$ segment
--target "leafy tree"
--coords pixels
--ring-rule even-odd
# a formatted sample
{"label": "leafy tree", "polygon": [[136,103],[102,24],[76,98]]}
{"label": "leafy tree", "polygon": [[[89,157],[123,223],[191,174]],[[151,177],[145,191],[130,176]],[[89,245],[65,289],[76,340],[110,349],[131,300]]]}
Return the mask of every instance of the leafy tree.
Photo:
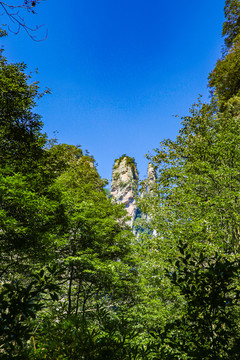
{"label": "leafy tree", "polygon": [[240,79],[239,75],[240,69],[240,65],[239,61],[240,55],[240,41],[236,39],[236,41],[227,55],[222,59],[218,60],[214,70],[210,73],[209,78],[209,87],[215,91],[215,94],[219,99],[222,106],[230,99],[235,96],[240,96]]}
{"label": "leafy tree", "polygon": [[51,181],[51,174],[45,171],[45,164],[48,158],[48,154],[44,150],[44,146],[46,142],[46,137],[41,133],[42,125],[43,125],[39,116],[32,111],[36,103],[36,99],[40,96],[38,84],[28,84],[29,77],[23,72],[27,67],[23,64],[8,64],[5,58],[0,57],[0,84],[1,88],[0,101],[0,144],[1,184],[0,188],[1,202],[1,245],[7,250],[9,259],[11,250],[23,248],[31,249],[37,244],[44,243],[44,235],[48,229],[52,228],[54,212],[55,211],[54,204],[49,198],[46,193],[46,188]]}
{"label": "leafy tree", "polygon": [[[34,113],[34,107],[39,94],[38,84],[29,84],[29,78],[25,73],[25,64],[10,64],[1,56],[0,79],[1,90],[0,99],[0,148],[1,170],[0,201],[1,275],[0,300],[2,307],[0,336],[2,344],[1,355],[6,357],[10,355],[20,359],[42,358],[47,350],[51,359],[62,357],[68,358],[91,357],[97,359],[118,356],[119,359],[132,358],[133,354],[137,354],[136,346],[132,341],[136,320],[129,318],[130,310],[136,303],[136,294],[138,290],[135,265],[131,255],[132,234],[125,224],[126,211],[119,205],[114,205],[106,195],[104,188],[106,181],[101,179],[95,168],[93,157],[83,154],[81,148],[63,144],[49,147],[46,137],[42,132],[42,123],[40,117]],[[53,267],[56,271],[47,283],[42,282],[42,275],[36,280],[34,274],[39,271],[43,275]],[[69,342],[73,332],[77,335],[76,341]],[[59,343],[65,345],[59,349]],[[49,332],[55,334],[51,338]]]}
{"label": "leafy tree", "polygon": [[224,113],[216,113],[214,106],[198,103],[191,109],[191,115],[183,118],[183,126],[176,141],[168,140],[163,141],[160,148],[156,150],[156,155],[151,158],[158,171],[158,179],[151,197],[147,197],[142,201],[143,210],[146,209],[152,219],[153,226],[156,230],[163,250],[168,258],[174,257],[176,248],[174,244],[184,237],[191,239],[200,248],[207,244],[210,252],[220,248],[228,252],[239,252],[239,181],[238,177],[239,161],[239,99],[234,102],[230,103]]}
{"label": "leafy tree", "polygon": [[[191,115],[183,118],[182,127],[176,141],[164,140],[151,159],[158,173],[157,181],[150,196],[142,199],[142,210],[147,213],[157,234],[155,241],[159,259],[157,263],[165,265],[167,276],[177,287],[181,294],[180,307],[172,323],[168,317],[165,331],[161,326],[157,337],[159,341],[158,357],[165,359],[198,359],[237,358],[239,354],[235,346],[239,339],[238,327],[239,313],[236,306],[238,299],[238,268],[237,264],[239,251],[240,208],[239,195],[240,190],[239,175],[240,158],[239,147],[239,98],[234,98],[226,104],[223,112],[217,110],[215,103],[207,104],[197,103],[191,110]],[[180,245],[186,243],[189,250],[186,254]],[[162,269],[158,275],[160,279],[165,279]],[[216,339],[211,336],[212,331],[216,332]],[[170,298],[174,307],[177,302]],[[211,330],[211,323],[217,330]],[[226,340],[221,340],[223,334]]]}
{"label": "leafy tree", "polygon": [[37,312],[41,310],[44,306],[45,301],[44,296],[48,292],[54,301],[58,298],[57,293],[60,289],[53,283],[53,276],[55,275],[56,269],[51,269],[49,267],[47,273],[42,270],[34,274],[33,275],[34,279],[26,284],[21,284],[20,281],[16,280],[4,283],[1,289],[0,296],[0,316],[1,320],[0,329],[0,337],[1,359],[26,359],[27,354],[24,348],[24,344],[30,337],[33,331],[33,323],[29,320],[37,318],[36,317]]}
{"label": "leafy tree", "polygon": [[[71,356],[76,359],[80,356],[94,359],[107,358],[104,352],[108,351],[108,355],[119,352],[123,355],[126,342],[131,340],[130,333],[126,334],[126,325],[128,321],[122,317],[123,313],[134,304],[134,297],[129,294],[136,292],[135,273],[130,255],[130,243],[132,236],[124,224],[125,211],[121,206],[113,204],[104,191],[105,181],[101,180],[94,166],[93,158],[86,156],[75,156],[70,159],[67,155],[68,165],[65,171],[61,170],[53,186],[55,194],[59,194],[59,201],[65,215],[62,220],[63,229],[62,236],[56,247],[57,261],[62,270],[61,275],[62,288],[60,296],[61,300],[50,317],[43,317],[42,325],[35,337],[36,349],[42,356],[41,347],[47,351],[49,358],[56,358],[61,355],[67,358]],[[56,155],[59,150],[59,156],[62,160],[62,146],[58,146],[49,150]],[[76,340],[69,343],[73,330],[78,334]],[[50,342],[49,331],[55,334]],[[60,341],[65,345],[60,350],[58,345]],[[55,320],[61,319],[60,324]],[[74,148],[70,148],[71,153]]]}
{"label": "leafy tree", "polygon": [[225,19],[226,19],[224,23],[223,24],[223,29],[222,33],[225,38],[225,44],[228,50],[229,49],[230,49],[234,43],[240,31],[240,1],[238,0],[226,0],[225,7],[224,6]]}
{"label": "leafy tree", "polygon": [[33,274],[42,267],[51,259],[58,221],[58,207],[56,202],[48,191],[49,186],[54,180],[53,172],[45,172],[45,165],[49,158],[48,153],[43,149],[47,138],[41,133],[42,125],[40,117],[32,111],[36,100],[40,95],[38,84],[29,84],[29,78],[24,72],[26,68],[24,64],[8,64],[1,54],[0,63],[0,84],[1,88],[0,97],[0,166],[1,170],[0,183],[0,243],[1,283],[0,287],[1,319],[0,337],[1,341],[1,356],[8,358],[9,354],[19,359],[20,349],[17,344],[21,347],[29,339],[32,328],[29,323],[30,319],[36,316],[37,311],[42,307],[41,299],[50,284],[46,287],[42,281],[37,282]]}
{"label": "leafy tree", "polygon": [[31,158],[36,166],[37,159],[43,155],[43,146],[46,140],[44,135],[40,134],[43,125],[39,116],[32,111],[36,104],[36,99],[40,96],[38,83],[28,84],[29,77],[25,74],[26,64],[8,64],[5,58],[1,55],[0,62],[0,84],[1,88],[0,105],[1,110],[0,114],[1,126],[1,164],[11,163],[15,166],[14,171],[19,172],[21,169],[23,173],[32,169]]}
{"label": "leafy tree", "polygon": [[238,259],[230,260],[225,254],[216,254],[210,257],[202,252],[200,254],[194,255],[187,243],[179,243],[180,256],[175,263],[174,269],[171,273],[167,272],[167,276],[171,279],[171,282],[179,288],[186,301],[186,305],[183,314],[177,319],[168,323],[163,331],[159,331],[159,336],[162,340],[163,344],[160,348],[160,353],[163,359],[192,359],[196,360],[205,359],[239,359],[239,351],[238,347],[240,334],[238,321],[239,319],[239,309],[238,311],[240,296],[239,288],[237,281],[239,274],[239,263]]}
{"label": "leafy tree", "polygon": [[[157,264],[162,264],[158,276],[162,284],[167,283],[166,276],[176,288],[172,298],[168,299],[178,310],[173,319],[167,318],[164,327],[161,323],[152,333],[156,347],[155,358],[168,359],[237,359],[239,355],[238,345],[239,339],[239,286],[238,282],[239,270],[238,266],[240,225],[239,178],[239,116],[240,110],[239,93],[240,89],[239,72],[239,1],[226,1],[225,12],[226,19],[223,30],[227,49],[222,59],[217,62],[216,66],[209,76],[209,86],[215,90],[210,104],[202,104],[200,100],[190,111],[190,115],[182,118],[182,127],[176,140],[165,140],[160,143],[159,149],[155,149],[155,155],[149,158],[157,170],[158,178],[151,194],[141,200],[142,211],[147,213],[156,233],[155,248],[159,258]],[[174,298],[177,294],[179,289],[181,300],[178,304]],[[167,269],[164,276],[163,265]]]}
{"label": "leafy tree", "polygon": [[226,48],[222,58],[218,60],[215,67],[209,76],[209,87],[215,91],[215,95],[217,96],[221,106],[224,106],[225,102],[231,98],[239,95],[240,88],[239,67],[239,57],[240,35],[240,4],[239,0],[226,0],[224,11],[225,11],[225,21],[223,25],[223,29],[222,33],[225,38],[225,42]]}

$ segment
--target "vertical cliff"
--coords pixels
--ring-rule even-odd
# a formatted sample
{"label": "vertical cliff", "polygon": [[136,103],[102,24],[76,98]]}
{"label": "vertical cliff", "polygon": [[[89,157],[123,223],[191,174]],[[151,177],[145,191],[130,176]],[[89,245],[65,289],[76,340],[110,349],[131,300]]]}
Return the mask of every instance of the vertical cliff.
{"label": "vertical cliff", "polygon": [[137,212],[135,197],[136,193],[138,189],[138,180],[139,180],[137,168],[134,158],[124,155],[117,159],[116,159],[114,164],[112,176],[111,189],[111,194],[112,198],[116,200],[118,203],[122,203],[124,204],[129,215],[131,219],[129,224],[132,228]]}
{"label": "vertical cliff", "polygon": [[150,162],[148,165],[147,175],[147,179],[146,179],[143,181],[141,181],[140,196],[141,199],[145,198],[148,194],[148,197],[151,193],[154,187],[157,177],[156,171],[154,167]]}
{"label": "vertical cliff", "polygon": [[[148,198],[152,196],[153,196],[153,189],[155,185],[157,179],[157,175],[156,171],[154,167],[150,162],[148,165],[148,175],[146,185],[146,197]],[[152,229],[150,223],[151,225],[151,215],[147,214],[149,215],[145,215],[146,222],[150,225],[152,235],[155,236],[157,235],[156,230]]]}
{"label": "vertical cliff", "polygon": [[156,181],[157,176],[156,171],[154,167],[150,162],[148,165],[148,174],[147,183],[147,187],[146,191],[148,195],[151,194],[151,190],[152,191]]}
{"label": "vertical cliff", "polygon": [[[139,177],[136,164],[134,158],[124,155],[117,159],[116,158],[113,168],[111,187],[111,197],[117,202],[125,205],[125,207],[131,220],[129,222],[130,227],[133,228],[136,217],[140,218],[145,219],[147,223],[151,223],[151,218],[149,215],[141,214],[140,210],[137,207],[136,202],[136,198],[139,194],[138,193],[138,187]],[[156,181],[157,175],[154,167],[150,162],[148,166],[147,176],[146,180],[142,182],[142,187],[140,197],[146,199],[150,196]],[[135,229],[132,230],[136,233],[139,231]],[[137,226],[139,228],[139,221]]]}

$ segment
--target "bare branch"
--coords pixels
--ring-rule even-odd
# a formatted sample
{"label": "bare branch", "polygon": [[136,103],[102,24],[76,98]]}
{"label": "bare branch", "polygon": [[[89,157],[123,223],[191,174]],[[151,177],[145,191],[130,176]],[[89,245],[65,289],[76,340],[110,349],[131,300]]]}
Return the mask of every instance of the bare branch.
{"label": "bare branch", "polygon": [[37,26],[33,28],[27,25],[23,16],[21,16],[21,12],[27,12],[32,14],[36,14],[35,7],[39,4],[45,0],[24,0],[19,4],[15,4],[15,5],[1,1],[0,2],[0,6],[2,7],[3,11],[0,15],[7,15],[11,23],[13,23],[16,27],[17,28],[13,30],[9,24],[8,26],[8,30],[14,34],[18,34],[22,28],[32,40],[37,42],[45,40],[47,37],[47,30],[45,37],[41,39],[37,39],[37,38],[38,37],[33,34],[38,31],[40,28],[44,26],[44,25]]}

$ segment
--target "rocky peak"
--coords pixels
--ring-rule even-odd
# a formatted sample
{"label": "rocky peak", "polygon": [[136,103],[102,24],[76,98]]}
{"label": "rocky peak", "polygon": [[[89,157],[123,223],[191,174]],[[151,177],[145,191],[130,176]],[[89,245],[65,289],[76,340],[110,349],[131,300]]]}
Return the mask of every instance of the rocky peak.
{"label": "rocky peak", "polygon": [[148,165],[148,170],[147,187],[147,193],[149,194],[153,188],[156,181],[157,177],[156,171],[154,167],[150,162]]}
{"label": "rocky peak", "polygon": [[[128,224],[133,230],[134,224],[136,217],[141,217],[147,219],[147,221],[151,221],[150,217],[140,213],[140,211],[137,207],[136,202],[136,198],[138,194],[138,187],[139,177],[136,164],[135,159],[128,156],[124,154],[120,158],[115,160],[113,168],[111,187],[111,197],[118,203],[124,204],[129,216],[131,219]],[[142,198],[150,196],[157,178],[156,171],[153,165],[149,162],[147,175],[147,179],[142,182],[142,187],[140,190],[140,197]]]}
{"label": "rocky peak", "polygon": [[138,173],[136,164],[135,159],[125,155],[124,155],[117,159],[116,158],[113,168],[111,187],[111,195],[113,199],[120,203],[124,204],[128,213],[131,218],[129,224],[132,228],[137,213],[137,209],[136,204],[135,197],[138,187]]}

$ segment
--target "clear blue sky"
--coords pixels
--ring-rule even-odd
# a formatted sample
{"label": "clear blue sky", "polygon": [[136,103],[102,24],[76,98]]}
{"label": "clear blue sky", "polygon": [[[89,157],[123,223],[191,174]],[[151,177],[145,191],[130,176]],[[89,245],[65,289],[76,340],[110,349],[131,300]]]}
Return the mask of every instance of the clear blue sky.
{"label": "clear blue sky", "polygon": [[[53,137],[53,131],[57,130],[59,143],[79,144],[94,156],[98,164],[98,169],[101,176],[110,179],[114,159],[125,153],[136,158],[142,179],[146,174],[147,162],[143,156],[157,147],[162,138],[175,138],[180,126],[180,121],[172,115],[186,115],[190,106],[201,93],[208,100],[207,77],[220,55],[223,42],[221,31],[224,18],[224,0],[147,0],[124,0],[56,1],[47,0],[38,7],[38,15],[25,17],[28,22],[34,24],[45,24],[44,30],[48,29],[48,38],[42,42],[34,42],[23,32],[16,36],[12,34],[1,41],[5,48],[5,55],[11,62],[26,62],[30,71],[39,68],[39,74],[33,78],[39,80],[42,87],[50,87],[53,93],[40,100],[37,112],[43,116],[44,128],[49,137]],[[2,23],[7,20],[2,18]]]}

